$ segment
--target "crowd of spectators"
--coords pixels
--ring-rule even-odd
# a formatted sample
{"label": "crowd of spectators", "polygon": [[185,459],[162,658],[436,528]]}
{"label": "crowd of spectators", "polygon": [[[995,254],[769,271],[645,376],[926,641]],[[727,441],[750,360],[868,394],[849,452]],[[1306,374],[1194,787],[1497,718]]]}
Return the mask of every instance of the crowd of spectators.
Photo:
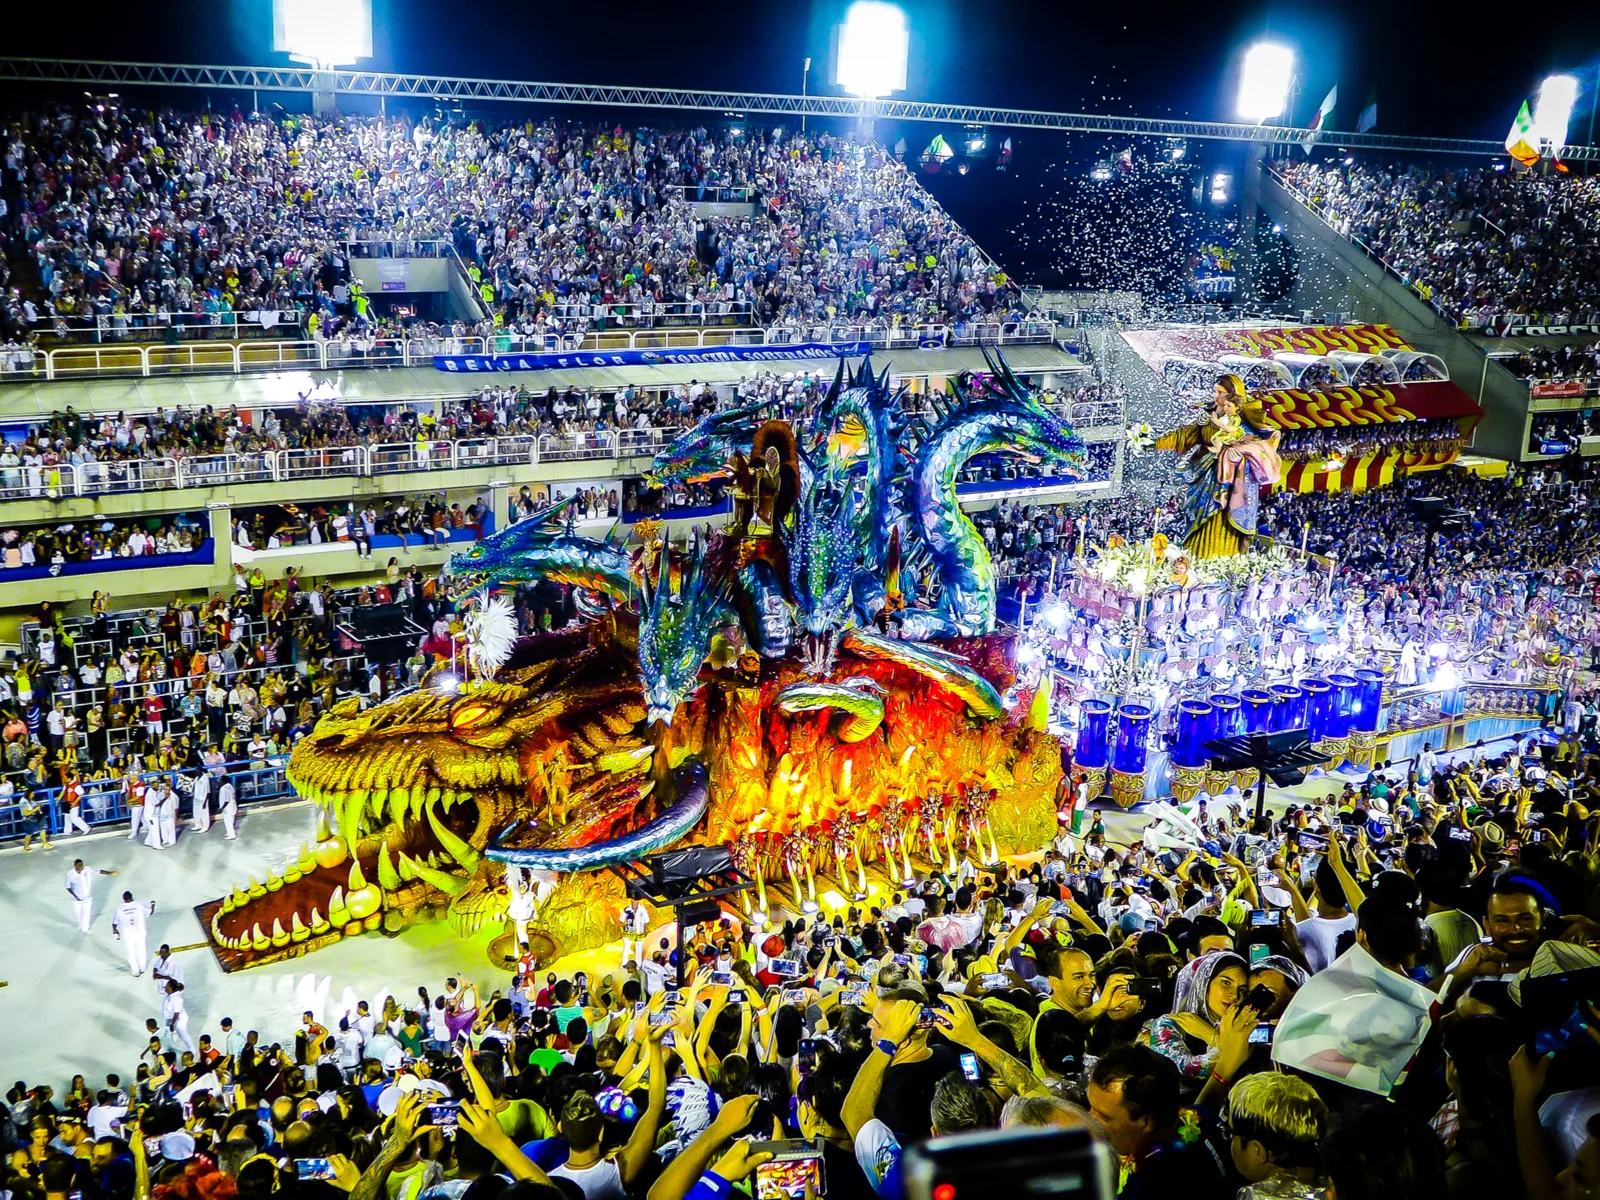
{"label": "crowd of spectators", "polygon": [[326,584],[303,587],[298,567],[270,580],[261,567],[236,566],[233,596],[176,597],[163,609],[119,612],[108,593],[95,592],[88,615],[67,619],[60,608],[45,602],[20,654],[0,664],[0,753],[0,830],[45,835],[44,793],[55,794],[60,805],[84,805],[90,820],[108,817],[113,794],[157,774],[235,771],[282,760],[293,740],[310,729],[319,714],[347,696],[368,704],[417,679],[421,660],[371,666],[337,631],[338,614],[352,604],[398,602],[431,637],[448,637],[449,614],[433,579],[391,560],[384,578],[363,593],[338,594]]}
{"label": "crowd of spectators", "polygon": [[[50,107],[10,119],[4,134],[9,213],[0,215],[15,260],[0,317],[8,338],[64,322],[90,321],[114,337],[140,325],[181,320],[225,329],[244,320],[297,323],[325,337],[351,324],[369,335],[378,318],[350,276],[351,241],[357,254],[459,253],[494,320],[476,332],[578,332],[622,315],[644,319],[690,304],[707,319],[774,322],[858,321],[882,327],[1016,314],[1018,293],[898,161],[880,147],[837,136],[741,127],[658,130],[549,120],[490,123],[463,120],[134,110],[114,104]],[[699,217],[694,202],[731,194],[758,200],[755,217]]]}
{"label": "crowd of spectators", "polygon": [[[161,947],[149,1018],[121,1069],[91,1086],[85,1075],[13,1084],[0,1111],[5,1189],[18,1200],[84,1195],[106,1200],[289,1196],[298,1200],[715,1200],[756,1174],[755,1196],[779,1196],[761,1169],[779,1151],[822,1158],[825,1195],[840,1200],[928,1200],[904,1155],[931,1137],[1068,1129],[1106,1147],[1111,1180],[1076,1187],[1083,1197],[1392,1200],[1591,1200],[1600,1194],[1600,1122],[1592,1114],[1600,1009],[1565,982],[1598,968],[1593,767],[1528,742],[1495,759],[1480,751],[1453,763],[1427,749],[1407,772],[1382,769],[1361,785],[1254,816],[1219,802],[1185,830],[1157,820],[1129,845],[1108,837],[1102,821],[996,866],[958,855],[880,893],[819,913],[701,922],[677,945],[641,905],[622,909],[624,937],[582,970],[543,970],[528,956],[504,982],[469,978],[324,1002],[275,1026],[235,1022],[222,1004],[185,1001],[182,963]],[[1024,1185],[1003,1141],[988,1142],[995,1178]]]}
{"label": "crowd of spectators", "polygon": [[356,545],[362,557],[371,557],[372,538],[377,535],[397,535],[405,547],[414,538],[420,545],[441,544],[450,540],[454,530],[471,530],[481,539],[487,506],[482,498],[463,506],[459,501],[450,503],[442,493],[389,497],[369,501],[359,509],[354,501],[264,506],[239,512],[234,519],[234,541],[240,547],[251,550],[340,543]]}
{"label": "crowd of spectators", "polygon": [[1346,160],[1293,162],[1275,168],[1343,235],[1360,242],[1412,287],[1463,327],[1587,324],[1600,320],[1600,185],[1594,176],[1504,169],[1503,165],[1447,169],[1420,166],[1382,167]]}
{"label": "crowd of spectators", "polygon": [[1580,450],[1580,439],[1600,435],[1600,419],[1592,412],[1565,410],[1560,411],[1534,412],[1531,416],[1527,447],[1530,452],[1565,455]]}
{"label": "crowd of spectators", "polygon": [[[802,423],[811,418],[835,375],[819,368],[808,371],[755,371],[729,384],[697,381],[662,387],[567,388],[491,385],[466,398],[383,405],[351,405],[324,388],[303,392],[294,406],[264,409],[159,407],[149,413],[82,414],[69,404],[0,446],[0,497],[40,497],[72,490],[70,471],[87,492],[113,492],[173,484],[172,459],[187,476],[203,482],[206,475],[272,478],[265,456],[276,451],[321,451],[326,471],[355,470],[359,447],[378,447],[371,464],[374,473],[448,460],[454,443],[465,442],[460,454],[487,453],[486,439],[547,438],[578,448],[589,435],[597,435],[596,449],[602,452],[618,438],[648,457],[701,418],[736,404],[764,402],[773,416]],[[1080,426],[1118,424],[1122,414],[1115,392],[1087,376],[1041,393],[1040,399]],[[902,402],[908,413],[932,414],[926,394],[908,393]],[[318,469],[297,459],[297,471]]]}
{"label": "crowd of spectators", "polygon": [[[1381,584],[1397,582],[1437,586],[1480,571],[1559,572],[1591,559],[1600,545],[1600,531],[1592,517],[1594,480],[1586,476],[1571,484],[1540,471],[1489,479],[1459,467],[1410,476],[1389,487],[1359,492],[1275,492],[1262,506],[1263,531],[1283,542],[1336,558],[1341,572],[1355,580]],[[1439,497],[1464,518],[1460,530],[1431,534],[1413,505],[1416,498]],[[1434,537],[1430,566],[1425,570],[1430,536]]]}
{"label": "crowd of spectators", "polygon": [[118,559],[144,559],[162,556],[183,556],[201,548],[209,536],[207,513],[195,513],[82,520],[0,530],[0,569],[30,568],[38,566],[59,567],[69,564]]}
{"label": "crowd of spectators", "polygon": [[1347,461],[1371,455],[1426,454],[1444,454],[1460,449],[1463,439],[1458,420],[1454,418],[1433,418],[1392,424],[1308,429],[1284,430],[1277,451],[1284,462]]}
{"label": "crowd of spectators", "polygon": [[1532,344],[1511,358],[1497,357],[1497,361],[1518,378],[1532,382],[1553,381],[1579,381],[1591,388],[1600,376],[1600,342],[1566,343],[1549,346]]}

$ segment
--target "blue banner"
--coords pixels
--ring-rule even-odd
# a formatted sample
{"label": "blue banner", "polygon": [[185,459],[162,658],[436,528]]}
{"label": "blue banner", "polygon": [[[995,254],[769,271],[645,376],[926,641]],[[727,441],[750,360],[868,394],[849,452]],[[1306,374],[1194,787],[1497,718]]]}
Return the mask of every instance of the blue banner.
{"label": "blue banner", "polygon": [[797,362],[833,360],[842,357],[866,356],[872,349],[869,341],[830,343],[807,343],[779,346],[728,346],[535,353],[511,353],[487,355],[434,355],[434,369],[454,373],[478,373],[528,371],[596,367],[613,367],[742,362]]}

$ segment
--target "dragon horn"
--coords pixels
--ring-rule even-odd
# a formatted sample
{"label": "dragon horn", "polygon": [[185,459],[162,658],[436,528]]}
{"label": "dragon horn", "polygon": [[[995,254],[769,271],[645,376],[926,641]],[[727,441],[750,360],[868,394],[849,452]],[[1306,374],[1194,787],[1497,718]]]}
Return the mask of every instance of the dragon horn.
{"label": "dragon horn", "polygon": [[837,400],[845,380],[846,366],[846,359],[841,356],[835,377],[824,402],[827,406]]}

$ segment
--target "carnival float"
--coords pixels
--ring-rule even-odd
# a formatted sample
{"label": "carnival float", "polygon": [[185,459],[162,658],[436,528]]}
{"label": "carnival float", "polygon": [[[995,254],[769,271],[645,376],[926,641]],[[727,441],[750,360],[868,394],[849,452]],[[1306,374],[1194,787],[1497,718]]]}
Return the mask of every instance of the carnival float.
{"label": "carnival float", "polygon": [[[605,869],[678,844],[723,844],[755,882],[754,905],[809,910],[819,894],[866,897],[919,870],[1030,850],[1054,837],[1061,743],[1048,732],[1048,680],[1018,675],[1014,630],[997,629],[995,568],[955,495],[961,469],[976,454],[1017,453],[1071,477],[1084,463],[1082,441],[997,358],[910,422],[886,374],[842,365],[816,418],[799,428],[751,406],[709,416],[656,459],[657,481],[726,475],[736,502],[727,528],[687,549],[671,545],[659,526],[634,529],[631,545],[576,535],[559,504],[453,557],[444,584],[468,616],[465,662],[438,665],[419,687],[364,710],[354,698],[337,704],[292,751],[287,778],[317,809],[317,835],[282,867],[199,910],[221,963],[230,971],[296,956],[362,933],[395,933],[420,920],[445,919],[463,936],[505,920],[514,889],[534,891],[542,958],[589,948],[620,936],[621,882]],[[543,579],[579,588],[587,617],[557,632],[520,637],[502,590]]]}

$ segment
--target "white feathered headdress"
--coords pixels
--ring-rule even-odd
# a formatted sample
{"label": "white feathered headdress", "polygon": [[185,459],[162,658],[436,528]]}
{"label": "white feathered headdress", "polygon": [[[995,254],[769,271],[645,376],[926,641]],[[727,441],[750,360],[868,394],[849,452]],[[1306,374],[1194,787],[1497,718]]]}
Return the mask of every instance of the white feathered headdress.
{"label": "white feathered headdress", "polygon": [[497,670],[509,660],[518,635],[514,606],[509,598],[502,596],[480,597],[465,621],[465,630],[468,647],[468,659],[474,671],[482,678],[492,677]]}

